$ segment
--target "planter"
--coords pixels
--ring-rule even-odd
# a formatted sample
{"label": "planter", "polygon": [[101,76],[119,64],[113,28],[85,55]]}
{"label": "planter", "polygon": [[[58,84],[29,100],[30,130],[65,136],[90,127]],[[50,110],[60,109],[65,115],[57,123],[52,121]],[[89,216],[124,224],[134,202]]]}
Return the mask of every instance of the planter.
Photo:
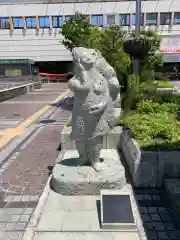
{"label": "planter", "polygon": [[180,151],[149,151],[140,149],[137,143],[130,135],[127,130],[123,130],[120,141],[120,147],[123,153],[126,162],[135,187],[162,187],[165,178],[176,178],[180,177]]}
{"label": "planter", "polygon": [[132,58],[137,59],[143,59],[147,57],[149,52],[151,48],[150,40],[149,42],[148,40],[143,38],[137,39],[135,37],[131,37],[124,41],[123,45],[124,51],[125,53],[129,54]]}

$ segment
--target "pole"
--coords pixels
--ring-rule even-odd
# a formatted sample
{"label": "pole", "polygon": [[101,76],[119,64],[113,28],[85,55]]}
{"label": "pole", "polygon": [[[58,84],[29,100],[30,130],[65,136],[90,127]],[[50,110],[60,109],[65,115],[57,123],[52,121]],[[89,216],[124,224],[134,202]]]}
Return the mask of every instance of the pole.
{"label": "pole", "polygon": [[[136,39],[139,39],[140,38],[140,34],[141,20],[141,0],[136,0],[136,20],[135,31],[135,35]],[[135,60],[134,63],[134,73],[138,74],[139,72],[140,63],[139,60]]]}

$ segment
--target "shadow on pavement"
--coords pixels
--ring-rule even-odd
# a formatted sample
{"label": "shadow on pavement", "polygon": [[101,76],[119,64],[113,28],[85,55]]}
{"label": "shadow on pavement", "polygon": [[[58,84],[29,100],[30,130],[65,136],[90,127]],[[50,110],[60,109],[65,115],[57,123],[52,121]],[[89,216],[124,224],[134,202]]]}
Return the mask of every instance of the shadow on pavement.
{"label": "shadow on pavement", "polygon": [[51,106],[54,106],[59,107],[66,110],[72,110],[73,106],[73,103],[74,97],[67,97],[63,99],[59,101],[58,101],[55,103],[51,104]]}

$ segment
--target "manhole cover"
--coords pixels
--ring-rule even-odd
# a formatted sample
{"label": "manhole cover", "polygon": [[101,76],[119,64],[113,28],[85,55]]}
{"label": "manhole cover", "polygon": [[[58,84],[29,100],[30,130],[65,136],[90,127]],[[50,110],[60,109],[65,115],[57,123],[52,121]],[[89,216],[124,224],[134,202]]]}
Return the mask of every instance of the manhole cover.
{"label": "manhole cover", "polygon": [[45,124],[52,123],[56,122],[56,120],[50,119],[43,119],[45,120],[41,120],[40,123]]}

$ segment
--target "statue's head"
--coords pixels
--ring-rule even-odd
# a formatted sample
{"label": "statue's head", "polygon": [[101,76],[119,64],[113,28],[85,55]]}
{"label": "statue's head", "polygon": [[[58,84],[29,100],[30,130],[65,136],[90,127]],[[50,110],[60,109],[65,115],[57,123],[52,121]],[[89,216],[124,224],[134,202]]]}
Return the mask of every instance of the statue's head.
{"label": "statue's head", "polygon": [[82,68],[89,69],[93,67],[97,67],[96,68],[99,72],[101,74],[107,79],[109,79],[113,77],[116,77],[116,74],[114,70],[102,55],[100,51],[99,50],[81,47],[75,47],[72,52],[74,63],[77,64],[82,70]]}
{"label": "statue's head", "polygon": [[88,50],[89,50],[89,49],[82,47],[77,47],[73,49],[72,52],[74,63],[81,68],[87,69],[87,70],[93,67],[95,62],[95,58],[93,58],[91,54],[90,54]]}

